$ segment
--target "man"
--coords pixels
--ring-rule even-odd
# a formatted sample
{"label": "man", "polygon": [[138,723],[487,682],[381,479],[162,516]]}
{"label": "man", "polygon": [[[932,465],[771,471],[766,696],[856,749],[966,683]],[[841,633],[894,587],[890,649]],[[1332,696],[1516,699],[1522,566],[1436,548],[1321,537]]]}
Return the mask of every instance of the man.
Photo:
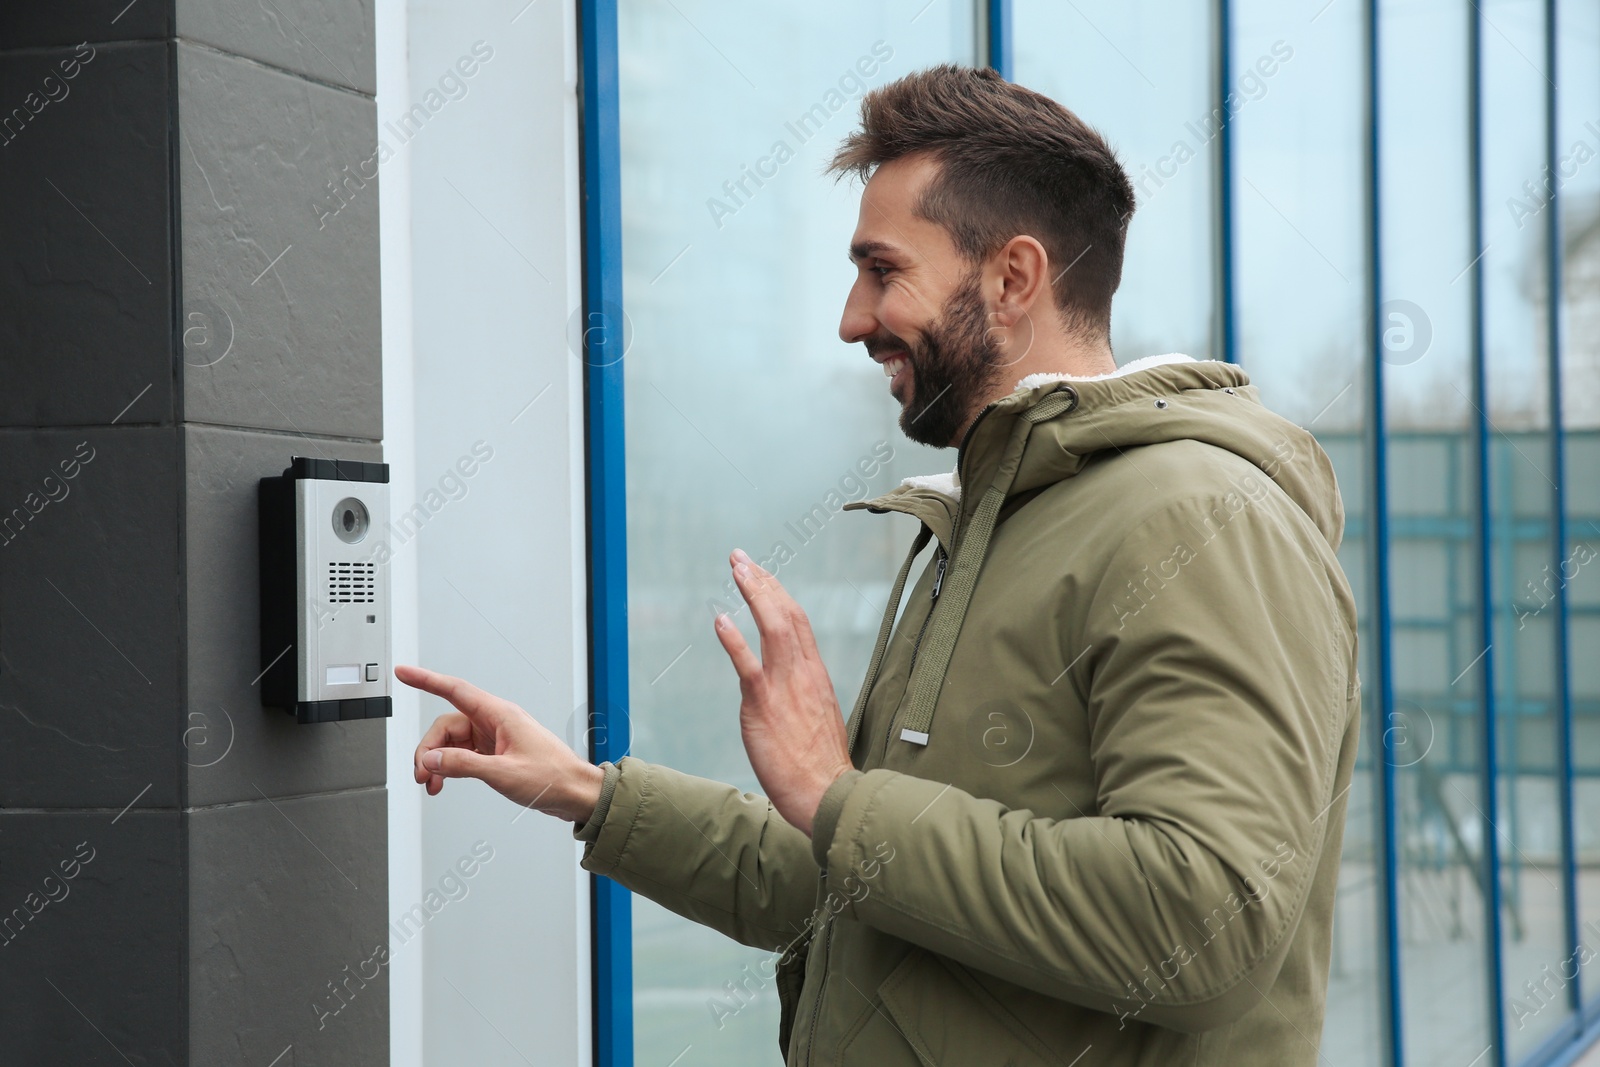
{"label": "man", "polygon": [[[1107,335],[1133,190],[1104,140],[1061,106],[988,72],[943,65],[870,92],[833,169],[867,179],[850,254],[857,269],[839,331],[886,367],[908,437],[960,449],[954,474],[916,479],[860,507],[915,515],[922,529],[896,581],[860,695],[846,725],[803,611],[741,551],[729,561],[761,635],[759,657],[724,615],[713,626],[741,680],[740,730],[764,798],[629,757],[596,769],[510,703],[433,672],[402,666],[399,678],[456,704],[428,730],[416,752],[416,777],[434,795],[449,777],[478,777],[514,800],[576,823],[586,867],[745,944],[780,952],[781,1045],[790,1064],[1308,1065],[1317,1062],[1345,798],[1357,747],[1356,610],[1335,556],[1343,515],[1330,463],[1309,434],[1266,410],[1238,367],[1173,355],[1115,367]],[[931,539],[937,546],[894,623],[912,563]]]}

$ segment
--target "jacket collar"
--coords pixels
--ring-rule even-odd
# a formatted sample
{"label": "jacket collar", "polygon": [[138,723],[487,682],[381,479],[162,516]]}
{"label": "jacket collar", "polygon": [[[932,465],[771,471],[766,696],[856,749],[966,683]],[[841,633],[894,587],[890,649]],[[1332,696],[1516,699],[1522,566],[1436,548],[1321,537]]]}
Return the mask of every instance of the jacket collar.
{"label": "jacket collar", "polygon": [[1062,388],[1079,389],[1078,383],[1096,383],[1125,378],[1139,372],[1173,364],[1213,364],[1177,352],[1138,358],[1105,375],[1079,376],[1060,373],[1038,373],[1021,378],[1012,394],[987,406],[970,425],[958,449],[956,469],[946,473],[907,477],[894,489],[875,498],[845,504],[845,510],[893,511],[913,515],[928,525],[948,554],[951,550],[954,531],[976,506],[982,491],[963,494],[962,486],[985,488],[1001,476],[1012,480],[1015,492],[1073,475],[1091,452],[1051,457],[1049,473],[1039,480],[1024,469],[1015,479],[1010,466],[1034,467],[1025,454],[1015,456],[1010,464],[1005,464],[1005,453],[1017,418],[1048,395]]}

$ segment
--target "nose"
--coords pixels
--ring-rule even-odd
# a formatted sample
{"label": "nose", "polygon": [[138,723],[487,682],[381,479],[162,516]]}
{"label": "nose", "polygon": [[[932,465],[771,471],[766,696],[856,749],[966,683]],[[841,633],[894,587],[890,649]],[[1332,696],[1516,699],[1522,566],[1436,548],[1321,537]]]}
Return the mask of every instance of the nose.
{"label": "nose", "polygon": [[863,278],[858,277],[847,296],[838,332],[840,339],[848,344],[857,343],[877,332],[879,324],[871,309],[871,305],[863,288],[864,284]]}

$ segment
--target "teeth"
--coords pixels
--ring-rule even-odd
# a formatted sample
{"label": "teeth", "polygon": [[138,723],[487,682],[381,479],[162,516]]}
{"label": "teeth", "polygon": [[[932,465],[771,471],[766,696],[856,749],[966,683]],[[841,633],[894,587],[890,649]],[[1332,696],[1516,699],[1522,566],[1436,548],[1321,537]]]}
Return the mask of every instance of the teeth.
{"label": "teeth", "polygon": [[907,358],[903,356],[894,356],[884,361],[882,365],[886,377],[891,378],[902,368],[907,364]]}

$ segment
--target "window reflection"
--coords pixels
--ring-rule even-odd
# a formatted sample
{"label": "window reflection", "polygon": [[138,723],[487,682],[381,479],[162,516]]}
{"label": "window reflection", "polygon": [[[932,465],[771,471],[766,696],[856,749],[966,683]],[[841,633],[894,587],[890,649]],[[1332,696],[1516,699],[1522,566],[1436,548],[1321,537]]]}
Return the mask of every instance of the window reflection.
{"label": "window reflection", "polygon": [[1489,484],[1498,773],[1495,827],[1499,846],[1502,937],[1507,1044],[1512,1059],[1524,1057],[1571,1016],[1568,990],[1546,983],[1546,967],[1556,974],[1570,953],[1567,943],[1556,695],[1556,610],[1547,610],[1540,588],[1553,562],[1555,489],[1549,389],[1547,226],[1541,199],[1528,196],[1525,182],[1542,176],[1547,150],[1545,135],[1544,5],[1534,0],[1491,0],[1483,5],[1483,136],[1493,149],[1483,155],[1483,310],[1488,391],[1485,406],[1491,424]]}
{"label": "window reflection", "polygon": [[[1048,0],[1017,0],[1014,6],[1016,53],[1014,73],[1018,82],[1058,100],[1106,136],[1135,185],[1137,208],[1128,232],[1123,279],[1113,307],[1112,344],[1119,363],[1155,353],[1183,352],[1199,358],[1215,357],[1215,245],[1213,225],[1217,147],[1221,118],[1213,106],[1214,51],[1210,46],[1213,16],[1206,3],[1173,4],[1159,0],[1087,0],[1065,5]],[[1253,70],[1240,93],[1263,94],[1272,77]],[[1269,54],[1263,68],[1276,75],[1283,64]]]}
{"label": "window reflection", "polygon": [[[1234,4],[1236,287],[1239,359],[1271,408],[1313,431],[1333,462],[1342,492],[1347,526],[1339,557],[1357,598],[1368,739],[1377,713],[1369,565],[1365,429],[1369,413],[1366,162],[1363,117],[1366,52],[1362,7],[1356,5],[1290,4],[1245,0]],[[1382,981],[1378,918],[1382,891],[1375,861],[1373,748],[1364,741],[1349,795],[1322,1052],[1328,1063],[1382,1063],[1379,1001]]]}
{"label": "window reflection", "polygon": [[1407,1061],[1441,1065],[1472,1060],[1491,1040],[1484,1011],[1461,1008],[1487,1004],[1488,957],[1481,871],[1481,717],[1484,711],[1476,430],[1473,390],[1472,215],[1470,135],[1470,11],[1446,0],[1388,0],[1382,5],[1380,97],[1384,367],[1389,484],[1393,709],[1395,816],[1404,1045]]}
{"label": "window reflection", "polygon": [[[1561,363],[1567,520],[1562,553],[1552,575],[1536,584],[1546,597],[1549,584],[1563,585],[1569,609],[1568,658],[1573,724],[1574,803],[1580,939],[1593,946],[1600,938],[1600,661],[1593,653],[1600,645],[1600,62],[1600,11],[1593,4],[1564,1],[1557,5],[1558,78],[1557,145],[1560,173],[1562,337]],[[1593,999],[1592,970],[1584,969],[1586,993]]]}

